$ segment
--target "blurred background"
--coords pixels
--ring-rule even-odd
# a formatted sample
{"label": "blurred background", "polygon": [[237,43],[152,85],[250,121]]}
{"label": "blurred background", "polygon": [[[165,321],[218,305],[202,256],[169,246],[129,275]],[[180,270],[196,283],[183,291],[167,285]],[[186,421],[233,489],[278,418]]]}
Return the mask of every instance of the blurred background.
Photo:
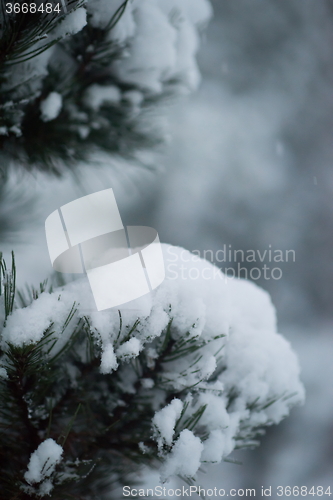
{"label": "blurred background", "polygon": [[[150,225],[157,229],[162,241],[194,250],[216,252],[225,247],[263,252],[269,248],[295,251],[295,261],[277,263],[283,274],[279,280],[261,278],[255,282],[270,292],[277,310],[279,329],[292,344],[299,357],[307,396],[305,406],[292,411],[292,415],[277,427],[268,429],[258,450],[233,452],[234,459],[242,461],[243,465],[225,464],[209,468],[208,473],[199,475],[199,484],[207,488],[258,488],[272,486],[331,486],[333,494],[333,338],[332,334],[333,216],[333,0],[214,0],[214,14],[199,55],[202,82],[199,92],[177,103],[167,103],[171,140],[161,156],[149,159],[154,169],[149,171],[135,165],[126,165],[120,160],[101,159],[92,166],[82,166],[78,177],[69,176],[59,180],[41,175],[13,174],[7,187],[8,211],[0,214],[2,248],[7,252],[14,247],[17,256],[19,284],[41,282],[51,271],[44,235],[44,220],[54,209],[78,196],[107,187],[114,187],[124,223]],[[258,263],[241,263],[250,270]],[[236,261],[221,264],[228,267],[236,266]],[[158,484],[153,475],[149,481]]]}

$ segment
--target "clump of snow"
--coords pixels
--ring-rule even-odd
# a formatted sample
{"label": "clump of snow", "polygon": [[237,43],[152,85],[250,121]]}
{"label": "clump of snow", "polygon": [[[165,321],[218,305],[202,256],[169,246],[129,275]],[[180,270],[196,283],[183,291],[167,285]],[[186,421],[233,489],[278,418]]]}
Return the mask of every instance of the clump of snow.
{"label": "clump of snow", "polygon": [[121,98],[121,93],[118,87],[114,86],[103,86],[96,84],[92,84],[87,90],[85,94],[84,101],[87,106],[96,111],[98,111],[103,104],[118,104]]}
{"label": "clump of snow", "polygon": [[109,373],[117,369],[118,367],[117,359],[112,345],[108,344],[103,351],[101,358],[101,373]]}
{"label": "clump of snow", "polygon": [[[199,43],[197,29],[199,25],[207,21],[211,14],[210,4],[204,0],[194,0],[190,3],[186,1],[171,2],[147,0],[143,0],[132,5],[126,17],[120,19],[117,27],[120,31],[123,24],[131,34],[129,40],[129,46],[128,51],[123,58],[114,64],[114,70],[118,78],[126,82],[137,85],[151,92],[158,93],[162,91],[164,83],[171,79],[180,81],[183,86],[191,89],[196,88],[199,82],[199,74],[195,58]],[[134,19],[134,30],[132,23]]]}
{"label": "clump of snow", "polygon": [[139,442],[138,446],[140,450],[143,454],[145,454],[149,452],[149,449],[146,445],[145,446],[143,442]]}
{"label": "clump of snow", "polygon": [[150,378],[143,378],[141,381],[142,387],[146,389],[150,389],[154,387],[154,380]]}
{"label": "clump of snow", "polygon": [[[57,341],[50,354],[58,352],[68,339],[79,318],[88,318],[91,335],[101,347],[101,373],[117,372],[118,384],[125,393],[135,394],[138,390],[151,391],[152,409],[155,413],[152,419],[152,434],[164,463],[161,476],[165,479],[176,472],[191,477],[197,472],[200,462],[219,462],[238,446],[253,442],[253,431],[259,427],[280,422],[288,413],[291,407],[302,402],[304,398],[304,390],[299,378],[299,365],[291,346],[277,331],[275,310],[268,294],[252,283],[226,276],[215,266],[184,249],[162,244],[166,275],[164,282],[150,294],[149,308],[143,310],[120,307],[120,311],[111,309],[100,312],[93,311],[94,300],[87,280],[78,280],[52,293],[43,293],[26,308],[15,310],[8,318],[2,332],[2,347],[5,353],[10,343],[20,346],[39,341],[50,326]],[[162,351],[167,330],[174,349],[179,348],[181,354],[175,356],[172,351]],[[206,437],[202,443],[196,433],[196,425],[188,430],[186,422],[195,421],[199,414],[198,426]],[[140,362],[145,362],[147,371],[136,371],[128,360],[135,360],[140,354]],[[68,326],[63,327],[75,301],[77,310]],[[168,400],[168,394],[173,396],[173,401]]]}
{"label": "clump of snow", "polygon": [[21,137],[22,135],[22,131],[20,127],[21,126],[16,125],[12,125],[14,126],[10,127],[9,131],[10,131],[16,135],[16,137]]}
{"label": "clump of snow", "polygon": [[51,438],[49,438],[42,442],[35,451],[31,454],[27,470],[24,475],[24,477],[29,484],[38,483],[51,476],[54,471],[57,464],[61,461],[61,457],[64,449]]}
{"label": "clump of snow", "polygon": [[174,431],[175,425],[181,414],[183,408],[183,404],[181,400],[174,398],[170,404],[165,407],[161,410],[155,413],[152,423],[158,446],[160,450],[163,448],[164,444],[171,445],[173,440]]}
{"label": "clump of snow", "polygon": [[40,105],[41,115],[41,119],[45,122],[51,121],[58,117],[62,107],[62,97],[59,93],[55,92],[51,92],[47,97],[47,98],[42,101]]}
{"label": "clump of snow", "polygon": [[221,462],[225,446],[225,438],[221,430],[216,429],[210,432],[208,439],[204,443],[204,447],[201,458],[202,462],[206,462],[217,463]]}
{"label": "clump of snow", "polygon": [[162,304],[157,301],[155,301],[154,307],[151,307],[149,316],[141,321],[142,325],[138,334],[138,339],[139,337],[141,341],[145,342],[153,340],[155,337],[159,336],[161,332],[165,329],[168,324],[170,320],[169,316],[166,312],[164,308],[165,304]]}
{"label": "clump of snow", "polygon": [[67,14],[64,18],[56,27],[52,32],[53,37],[58,38],[62,38],[68,35],[73,35],[77,33],[82,30],[87,23],[87,19],[86,10],[83,6]]}
{"label": "clump of snow", "polygon": [[[87,10],[89,17],[89,22],[94,28],[105,29],[119,8],[124,3],[123,0],[89,0],[87,6]],[[135,23],[133,17],[133,4],[129,1],[120,19],[111,32],[111,38],[121,44],[134,35],[135,29]]]}
{"label": "clump of snow", "polygon": [[129,359],[137,357],[138,355],[142,349],[142,344],[138,338],[132,337],[131,339],[125,342],[118,348],[116,352],[119,359]]}
{"label": "clump of snow", "polygon": [[155,366],[155,360],[158,359],[159,355],[156,350],[157,349],[151,348],[147,348],[146,350],[146,354],[147,364],[148,368],[153,369]]}
{"label": "clump of snow", "polygon": [[6,343],[11,343],[17,346],[22,346],[26,344],[38,342],[43,336],[44,332],[52,325],[52,330],[60,333],[73,305],[71,294],[64,292],[62,294],[59,292],[51,294],[46,293],[42,293],[38,299],[32,302],[31,306],[21,309],[17,309],[7,318],[6,325],[2,332],[2,339],[1,346],[6,351]]}
{"label": "clump of snow", "polygon": [[163,481],[174,475],[181,475],[193,478],[199,469],[201,463],[200,459],[204,447],[199,437],[195,436],[191,430],[184,429],[180,434],[171,451],[163,465],[161,471],[161,477]]}
{"label": "clump of snow", "polygon": [[201,424],[210,429],[227,429],[230,425],[230,416],[226,408],[227,404],[227,400],[224,396],[224,387],[219,380],[220,387],[219,388],[220,392],[218,392],[217,386],[214,387],[215,391],[204,392],[200,394],[197,403],[197,408],[203,405],[207,405],[210,411],[205,411],[201,418]]}
{"label": "clump of snow", "polygon": [[46,495],[49,495],[53,488],[53,484],[51,480],[47,479],[41,483],[39,488],[38,491],[38,496],[40,496],[42,497]]}
{"label": "clump of snow", "polygon": [[157,6],[152,2],[146,0],[142,0],[135,10],[134,14],[136,25],[136,33],[129,49],[129,55],[120,60],[115,63],[115,69],[118,76],[124,81],[137,84],[142,87],[155,92],[162,92],[162,87],[161,76],[170,72],[176,63],[176,52],[175,48],[176,40],[176,33],[174,29],[168,22],[166,18]]}
{"label": "clump of snow", "polygon": [[[304,392],[299,380],[299,368],[296,356],[287,341],[276,332],[276,324],[275,311],[272,305],[268,294],[250,282],[232,279],[229,284],[230,293],[233,298],[233,312],[232,319],[233,331],[225,350],[225,364],[233,368],[222,373],[221,379],[227,391],[236,386],[239,392],[238,403],[239,409],[256,401],[257,406],[264,405],[266,401],[280,398],[286,393],[296,395],[289,398],[291,404],[294,398],[298,400],[303,398]],[[288,404],[281,399],[266,409],[267,420],[271,419],[277,424],[289,411]]]}

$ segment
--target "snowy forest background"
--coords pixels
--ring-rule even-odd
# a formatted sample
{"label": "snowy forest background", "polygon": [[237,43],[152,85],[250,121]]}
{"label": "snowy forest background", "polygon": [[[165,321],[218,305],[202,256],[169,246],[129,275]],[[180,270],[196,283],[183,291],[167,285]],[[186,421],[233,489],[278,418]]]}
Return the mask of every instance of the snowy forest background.
{"label": "snowy forest background", "polygon": [[[307,397],[304,407],[294,409],[290,418],[277,427],[269,428],[258,450],[233,454],[243,465],[226,464],[211,467],[207,475],[201,475],[198,481],[202,486],[232,488],[286,485],[329,486],[332,479],[333,449],[332,418],[333,405],[332,374],[332,324],[333,178],[331,165],[333,158],[332,126],[333,118],[333,2],[328,0],[215,0],[213,4],[215,12],[199,54],[199,64],[203,79],[200,90],[180,104],[168,106],[171,142],[160,157],[151,157],[152,172],[135,165],[124,167],[124,161],[115,160],[113,165],[82,166],[83,173],[79,182],[70,175],[60,180],[35,173],[33,177],[14,173],[7,186],[7,204],[1,215],[1,241],[6,254],[12,248],[16,251],[19,285],[41,282],[51,271],[44,235],[44,219],[60,205],[84,194],[112,185],[125,223],[150,225],[158,230],[161,240],[193,250],[220,249],[226,244],[238,249],[266,249],[270,243],[273,248],[296,250],[296,262],[284,264],[282,280],[262,280],[258,284],[269,291],[278,312],[279,329],[291,342],[299,356]],[[152,475],[151,480],[155,485],[158,478]],[[13,220],[13,204],[16,208]]]}

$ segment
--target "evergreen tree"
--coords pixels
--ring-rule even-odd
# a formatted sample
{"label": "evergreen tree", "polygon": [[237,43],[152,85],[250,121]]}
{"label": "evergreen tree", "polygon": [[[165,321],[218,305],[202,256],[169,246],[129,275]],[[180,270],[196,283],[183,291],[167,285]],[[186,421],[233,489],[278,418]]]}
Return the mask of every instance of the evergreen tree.
{"label": "evergreen tree", "polygon": [[[275,313],[267,294],[248,282],[227,279],[210,264],[181,249],[163,245],[167,274],[165,281],[151,295],[149,313],[123,309],[94,312],[86,282],[80,280],[61,286],[45,281],[38,290],[16,291],[16,268],[13,254],[10,268],[0,257],[0,474],[1,499],[8,500],[47,497],[57,499],[114,499],[120,486],[130,483],[131,473],[138,473],[143,464],[159,468],[162,482],[177,474],[191,484],[204,464],[222,462],[234,449],[255,446],[264,426],[279,422],[303,397],[303,387],[299,381],[297,360],[289,345],[276,331]],[[210,9],[207,1],[143,0],[139,3],[115,0],[8,2],[0,0],[0,146],[2,176],[5,182],[11,165],[32,169],[37,168],[58,174],[101,151],[133,157],[139,149],[151,147],[161,141],[156,105],[179,90],[195,88],[199,80],[195,62],[197,30],[209,17]],[[194,268],[202,278],[195,282],[183,276],[184,262],[188,274]],[[207,280],[202,276],[207,270],[218,275],[218,279]]]}

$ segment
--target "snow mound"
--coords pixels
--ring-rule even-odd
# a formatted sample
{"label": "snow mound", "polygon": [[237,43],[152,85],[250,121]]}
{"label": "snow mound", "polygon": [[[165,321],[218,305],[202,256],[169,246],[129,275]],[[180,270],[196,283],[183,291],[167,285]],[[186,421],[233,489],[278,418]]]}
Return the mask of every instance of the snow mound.
{"label": "snow mound", "polygon": [[[125,82],[137,85],[147,91],[155,93],[162,92],[164,83],[172,80],[191,90],[196,88],[200,79],[195,57],[199,44],[198,28],[208,21],[212,13],[210,4],[205,0],[194,0],[190,2],[185,0],[171,1],[141,0],[128,5],[126,15],[120,19],[112,36],[122,40],[129,40],[128,50],[123,58],[114,64],[114,71],[118,78]],[[97,22],[97,12],[96,7],[99,2],[94,1],[94,22]],[[99,24],[103,25],[105,21],[100,20]],[[109,7],[109,15],[113,9]]]}
{"label": "snow mound", "polygon": [[49,438],[42,442],[38,447],[31,455],[27,470],[24,475],[25,479],[29,484],[38,483],[51,476],[54,471],[57,464],[61,461],[61,457],[63,453],[63,448],[59,445],[51,438]]}
{"label": "snow mound", "polygon": [[[299,364],[291,346],[276,330],[276,314],[268,294],[252,283],[226,276],[212,264],[183,249],[162,244],[166,274],[164,282],[147,297],[144,310],[124,306],[117,310],[93,311],[93,297],[86,280],[79,280],[51,293],[43,293],[26,308],[16,310],[8,317],[2,333],[2,347],[5,352],[9,344],[20,346],[38,342],[50,328],[58,340],[50,352],[50,356],[58,352],[68,339],[78,321],[84,319],[94,340],[101,350],[101,374],[115,373],[123,393],[133,394],[142,391],[152,397],[151,436],[164,463],[160,473],[163,480],[176,473],[193,478],[202,462],[220,462],[237,447],[256,445],[255,435],[264,426],[280,422],[289,412],[291,407],[302,402],[304,398],[304,390],[299,378]],[[28,474],[29,481],[37,481],[40,476],[33,467]],[[148,450],[144,442],[140,449]]]}

